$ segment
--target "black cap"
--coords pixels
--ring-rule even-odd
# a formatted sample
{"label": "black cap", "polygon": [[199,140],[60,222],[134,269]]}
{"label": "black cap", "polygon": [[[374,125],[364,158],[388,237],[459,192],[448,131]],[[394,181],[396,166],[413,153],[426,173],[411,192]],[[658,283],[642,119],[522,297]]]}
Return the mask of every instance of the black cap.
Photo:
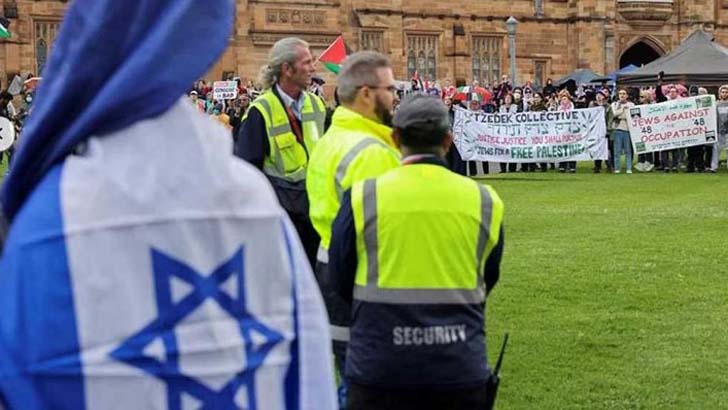
{"label": "black cap", "polygon": [[400,105],[394,117],[393,122],[394,127],[402,130],[413,129],[438,131],[447,130],[449,127],[449,116],[448,109],[439,97],[425,94],[412,94],[404,99]]}

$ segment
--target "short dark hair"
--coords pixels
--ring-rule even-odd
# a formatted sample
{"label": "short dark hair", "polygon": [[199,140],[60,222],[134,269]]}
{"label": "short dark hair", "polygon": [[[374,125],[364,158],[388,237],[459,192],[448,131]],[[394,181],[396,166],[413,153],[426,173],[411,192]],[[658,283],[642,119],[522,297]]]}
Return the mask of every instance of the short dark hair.
{"label": "short dark hair", "polygon": [[427,149],[440,146],[447,137],[449,132],[449,113],[441,98],[424,94],[413,94],[404,99],[395,115],[393,122],[394,127],[399,133],[402,145],[416,149]]}
{"label": "short dark hair", "polygon": [[442,128],[431,130],[415,127],[411,127],[409,128],[400,130],[400,137],[402,145],[417,149],[425,149],[440,146],[448,135],[449,129],[447,128]]}

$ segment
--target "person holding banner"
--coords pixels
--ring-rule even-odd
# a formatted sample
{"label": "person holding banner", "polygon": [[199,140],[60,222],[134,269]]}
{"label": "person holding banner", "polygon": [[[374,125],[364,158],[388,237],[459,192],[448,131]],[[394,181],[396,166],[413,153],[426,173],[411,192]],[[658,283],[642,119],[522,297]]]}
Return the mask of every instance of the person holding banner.
{"label": "person holding banner", "polygon": [[[710,170],[712,159],[712,152],[714,147],[719,144],[717,138],[714,143],[702,146],[702,152],[700,160],[701,164],[701,170],[698,172],[710,172]],[[698,87],[698,95],[701,96],[709,94],[708,90],[704,87]],[[716,110],[717,108],[717,99],[716,101]]]}
{"label": "person holding banner", "polygon": [[709,172],[714,173],[718,171],[721,151],[726,150],[728,130],[728,85],[722,85],[719,90],[717,105],[718,121],[718,138],[715,144],[713,144],[709,170]]}
{"label": "person holding banner", "polygon": [[[661,152],[661,161],[664,173],[668,173],[672,170],[673,173],[678,173],[679,165],[682,159],[681,150],[679,149],[673,149],[671,150],[666,150]],[[670,100],[674,100],[680,98],[678,91],[677,86],[671,84],[668,88],[668,95],[665,96],[662,89],[662,77],[663,73],[661,72],[658,76],[658,80],[656,90],[656,100],[658,104]]]}
{"label": "person holding banner", "polygon": [[[688,157],[688,161],[686,173],[692,173],[696,172],[701,173],[705,172],[707,163],[705,160],[706,150],[712,150],[713,143],[709,145],[699,145],[688,147],[687,151]],[[707,88],[701,87],[696,87],[695,95],[699,96],[708,94]]]}
{"label": "person holding banner", "polygon": [[[500,113],[510,113],[514,114],[522,111],[522,108],[516,103],[514,98],[515,92],[514,90],[514,94],[508,93],[504,96],[501,104],[498,111]],[[512,163],[500,163],[500,167],[501,173],[511,172],[516,172],[518,164],[514,162]],[[520,94],[520,89],[516,89]]]}
{"label": "person holding banner", "polygon": [[[558,100],[559,104],[556,111],[571,111],[575,109],[574,103],[573,103],[571,95],[568,90],[564,89],[559,94]],[[576,173],[576,161],[568,161],[564,162],[559,162],[559,172],[564,173],[568,171],[570,173]]]}
{"label": "person holding banner", "polygon": [[[545,100],[543,94],[539,92],[535,92],[532,94],[532,98],[530,107],[530,111],[535,112],[539,112],[548,111]],[[548,163],[538,163],[541,172],[548,172]],[[522,164],[525,165],[531,166],[531,171],[535,171],[536,164]]]}
{"label": "person holding banner", "polygon": [[[536,112],[543,111],[548,111],[543,96],[540,92],[533,92],[531,95],[531,100],[526,111]],[[545,162],[539,163],[541,164],[529,163],[521,164],[521,169],[525,170],[529,172],[536,172],[536,169],[538,169],[542,172],[547,172],[549,168],[549,164]]]}
{"label": "person holding banner", "polygon": [[[608,99],[608,94],[602,91],[596,92],[596,99],[590,103],[590,107],[602,107],[604,110],[605,121],[608,121],[610,106]],[[603,160],[594,160],[594,164],[593,173],[601,173],[601,171]],[[612,170],[608,159],[606,162],[608,170]],[[607,138],[609,137],[606,133],[603,138]]]}
{"label": "person holding banner", "polygon": [[[651,172],[655,168],[654,153],[650,152],[645,154],[639,154],[637,163],[635,167],[638,171],[643,172]],[[652,94],[648,91],[644,90],[640,92],[639,99],[639,105],[648,105],[652,103]]]}
{"label": "person holding banner", "polygon": [[611,107],[613,115],[613,129],[614,151],[614,173],[618,175],[621,171],[621,156],[624,152],[626,159],[625,166],[627,174],[632,174],[632,149],[628,123],[629,117],[629,110],[635,105],[628,100],[628,91],[623,88],[618,91],[618,101],[614,102]]}

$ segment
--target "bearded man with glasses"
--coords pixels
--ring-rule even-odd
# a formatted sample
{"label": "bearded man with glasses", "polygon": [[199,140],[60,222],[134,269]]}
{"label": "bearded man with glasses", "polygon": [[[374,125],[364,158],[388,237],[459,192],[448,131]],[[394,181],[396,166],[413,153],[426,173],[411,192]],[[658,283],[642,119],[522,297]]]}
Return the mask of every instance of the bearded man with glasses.
{"label": "bearded man with glasses", "polygon": [[350,305],[339,296],[324,279],[328,277],[328,253],[332,232],[332,224],[339,210],[343,195],[354,183],[378,176],[400,165],[400,154],[392,138],[393,107],[397,99],[395,82],[389,58],[379,53],[366,51],[353,54],[345,61],[338,77],[338,94],[341,104],[334,113],[331,126],[316,147],[311,156],[306,183],[310,204],[310,218],[321,239],[315,271],[328,310],[337,369],[340,374],[339,398],[341,408],[345,408],[346,386],[343,376],[346,349],[349,338]]}

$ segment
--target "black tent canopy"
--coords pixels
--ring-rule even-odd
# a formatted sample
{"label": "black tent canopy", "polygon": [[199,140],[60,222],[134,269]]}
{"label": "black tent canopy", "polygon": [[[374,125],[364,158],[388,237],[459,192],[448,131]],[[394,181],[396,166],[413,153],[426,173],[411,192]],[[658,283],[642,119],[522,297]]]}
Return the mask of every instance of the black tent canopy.
{"label": "black tent canopy", "polygon": [[558,88],[570,81],[574,81],[576,85],[588,84],[594,79],[600,77],[600,75],[595,73],[589,69],[578,69],[566,76],[561,78],[554,83]]}
{"label": "black tent canopy", "polygon": [[664,83],[683,83],[691,85],[714,86],[728,83],[728,49],[713,40],[713,36],[701,30],[697,30],[693,33],[679,46],[669,54],[658,59],[630,73],[619,74],[617,78],[617,84],[627,86],[648,86],[655,85],[659,73],[664,71]]}

